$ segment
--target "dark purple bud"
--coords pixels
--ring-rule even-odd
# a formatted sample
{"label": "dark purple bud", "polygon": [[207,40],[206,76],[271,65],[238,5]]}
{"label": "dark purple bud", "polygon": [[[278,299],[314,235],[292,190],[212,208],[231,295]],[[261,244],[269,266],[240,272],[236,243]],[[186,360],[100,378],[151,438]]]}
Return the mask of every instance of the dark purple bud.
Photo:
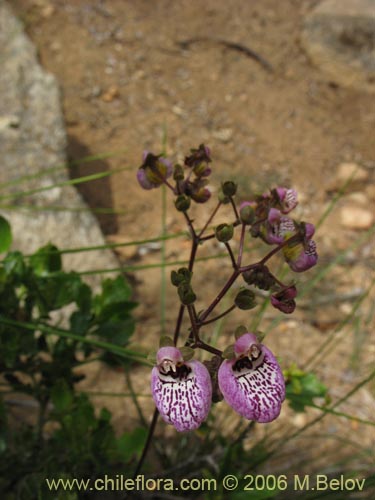
{"label": "dark purple bud", "polygon": [[199,203],[203,203],[207,202],[210,198],[211,197],[211,193],[209,189],[205,187],[203,187],[196,190],[195,190],[191,193],[191,197],[195,202]]}
{"label": "dark purple bud", "polygon": [[271,305],[286,314],[290,314],[294,312],[296,305],[295,300],[294,300],[297,295],[296,286],[292,285],[277,292],[271,295]]}

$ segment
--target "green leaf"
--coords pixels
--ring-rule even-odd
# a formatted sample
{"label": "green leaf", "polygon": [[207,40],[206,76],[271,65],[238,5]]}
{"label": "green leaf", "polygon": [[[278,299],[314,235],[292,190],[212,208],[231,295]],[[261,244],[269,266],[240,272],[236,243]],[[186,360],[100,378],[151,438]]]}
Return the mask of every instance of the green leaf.
{"label": "green leaf", "polygon": [[286,372],[287,378],[286,393],[286,397],[289,401],[290,407],[297,412],[304,412],[306,406],[315,406],[313,399],[319,397],[326,397],[327,393],[327,387],[312,373],[306,373],[296,369],[292,369],[288,372]]}
{"label": "green leaf", "polygon": [[12,241],[12,234],[11,227],[9,223],[4,217],[0,215],[0,253],[8,251],[11,245]]}
{"label": "green leaf", "polygon": [[147,435],[147,430],[143,428],[137,428],[132,431],[124,433],[118,440],[118,450],[124,462],[128,462],[135,456],[139,456],[142,451]]}
{"label": "green leaf", "polygon": [[64,412],[70,409],[73,402],[73,395],[70,389],[67,384],[64,380],[59,380],[56,385],[52,388],[51,395],[52,401],[56,410],[59,412]]}
{"label": "green leaf", "polygon": [[41,276],[45,276],[50,274],[61,270],[62,266],[62,262],[61,255],[57,247],[50,243],[39,249],[35,254],[30,257],[30,263],[36,275]]}

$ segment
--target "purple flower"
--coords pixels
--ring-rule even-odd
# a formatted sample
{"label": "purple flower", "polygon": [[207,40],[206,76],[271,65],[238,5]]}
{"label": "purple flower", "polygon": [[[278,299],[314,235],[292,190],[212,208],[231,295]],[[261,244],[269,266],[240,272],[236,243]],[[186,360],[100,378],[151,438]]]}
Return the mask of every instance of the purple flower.
{"label": "purple flower", "polygon": [[286,314],[291,314],[295,310],[296,304],[294,299],[297,295],[296,286],[292,285],[277,292],[271,295],[271,302],[272,306],[278,309]]}
{"label": "purple flower", "polygon": [[282,215],[280,211],[274,208],[270,208],[267,220],[261,230],[261,234],[262,238],[266,243],[273,244],[280,244],[291,236],[295,233],[295,225],[292,219],[289,218]]}
{"label": "purple flower", "polygon": [[263,423],[270,422],[278,417],[282,403],[285,398],[285,382],[280,368],[274,356],[268,348],[258,342],[256,336],[252,333],[246,333],[237,339],[234,346],[235,357],[230,360],[224,360],[219,369],[218,374],[219,387],[227,403],[238,413],[245,418]]}
{"label": "purple flower", "polygon": [[316,265],[318,259],[318,255],[316,249],[316,243],[312,240],[306,241],[308,242],[302,243],[292,244],[283,248],[283,252],[286,260],[289,266],[293,271],[298,272],[303,272]]}
{"label": "purple flower", "polygon": [[139,168],[137,172],[137,179],[142,188],[147,190],[158,187],[163,184],[166,179],[172,175],[173,171],[172,163],[168,160],[159,156],[158,156],[146,151],[143,154],[143,164]]}
{"label": "purple flower", "polygon": [[151,389],[154,401],[164,421],[175,426],[179,432],[197,429],[206,418],[210,409],[212,394],[212,387],[209,372],[203,364],[195,360],[185,362],[179,349],[169,346],[160,348],[157,354],[157,364],[152,371]]}
{"label": "purple flower", "polygon": [[279,187],[275,189],[275,190],[279,199],[282,214],[287,214],[296,207],[298,203],[297,198],[297,192],[293,189],[288,189],[283,187]]}

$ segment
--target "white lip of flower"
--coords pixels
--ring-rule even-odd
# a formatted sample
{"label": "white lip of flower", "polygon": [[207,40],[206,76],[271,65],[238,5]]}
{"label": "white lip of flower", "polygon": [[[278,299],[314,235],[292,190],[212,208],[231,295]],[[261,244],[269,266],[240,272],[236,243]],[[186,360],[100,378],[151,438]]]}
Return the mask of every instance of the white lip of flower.
{"label": "white lip of flower", "polygon": [[259,348],[256,344],[252,344],[248,352],[249,358],[254,360],[255,359],[259,358],[260,354],[261,354],[261,350]]}
{"label": "white lip of flower", "polygon": [[[247,351],[237,356],[237,365],[236,363],[237,369],[241,366],[241,369],[245,368],[252,370],[259,366],[263,363],[264,355],[260,347],[256,344],[251,344]],[[250,362],[250,367],[244,363],[245,359],[248,359]]]}
{"label": "white lip of flower", "polygon": [[168,373],[171,369],[175,374],[177,370],[176,365],[173,361],[168,359],[164,359],[159,365],[161,369],[164,373]]}

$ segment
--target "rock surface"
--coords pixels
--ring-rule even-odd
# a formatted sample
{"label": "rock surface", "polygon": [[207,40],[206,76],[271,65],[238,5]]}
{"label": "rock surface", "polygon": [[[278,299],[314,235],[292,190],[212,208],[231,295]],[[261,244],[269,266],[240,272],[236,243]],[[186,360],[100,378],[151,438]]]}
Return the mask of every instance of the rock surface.
{"label": "rock surface", "polygon": [[331,81],[343,86],[369,92],[375,92],[375,0],[324,0],[306,17],[302,37],[302,44],[315,65],[323,71]]}
{"label": "rock surface", "polygon": [[[24,33],[21,23],[16,19],[5,2],[0,0],[0,57],[2,70],[0,74],[0,147],[2,154],[0,173],[0,210],[11,222],[13,234],[13,248],[28,253],[51,241],[60,248],[69,248],[101,245],[105,242],[97,222],[73,186],[65,185],[69,179],[65,166],[66,158],[66,135],[60,103],[59,89],[54,77],[42,69],[37,60],[35,48]],[[64,255],[65,268],[80,271],[96,269],[107,269],[117,267],[118,263],[111,251],[82,252]],[[61,207],[68,207],[73,210],[61,210]],[[50,189],[56,183],[60,185]]]}

